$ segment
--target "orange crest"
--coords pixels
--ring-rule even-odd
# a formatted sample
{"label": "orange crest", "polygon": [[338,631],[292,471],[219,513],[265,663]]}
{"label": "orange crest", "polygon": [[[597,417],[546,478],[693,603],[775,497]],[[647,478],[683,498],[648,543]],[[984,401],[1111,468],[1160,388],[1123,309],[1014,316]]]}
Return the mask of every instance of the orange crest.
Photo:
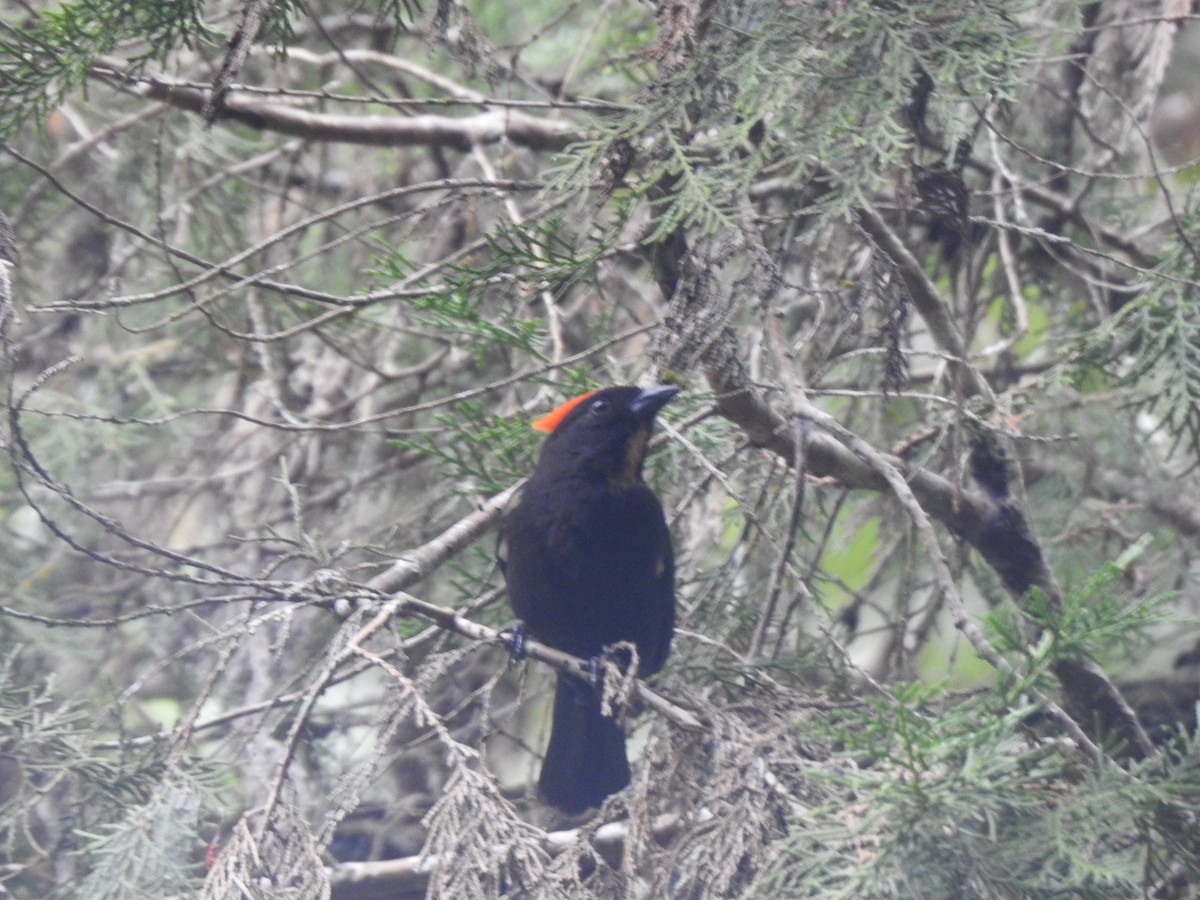
{"label": "orange crest", "polygon": [[533,421],[530,425],[537,430],[547,432],[553,432],[574,408],[598,392],[595,390],[591,390],[566,401],[549,413]]}

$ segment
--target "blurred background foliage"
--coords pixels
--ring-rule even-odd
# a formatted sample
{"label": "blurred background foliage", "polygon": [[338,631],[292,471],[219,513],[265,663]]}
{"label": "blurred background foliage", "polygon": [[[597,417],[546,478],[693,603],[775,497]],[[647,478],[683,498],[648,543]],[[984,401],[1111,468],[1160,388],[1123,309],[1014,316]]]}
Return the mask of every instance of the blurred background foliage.
{"label": "blurred background foliage", "polygon": [[[0,27],[0,243],[6,460],[0,486],[0,890],[12,896],[864,896],[877,897],[1192,896],[1200,879],[1196,744],[1200,406],[1199,30],[1195,5],[1177,0],[778,3],[704,2],[143,2],[7,0]],[[667,506],[678,560],[679,632],[656,691],[702,720],[630,709],[636,784],[589,822],[564,821],[538,802],[530,785],[547,727],[549,668],[507,664],[504,649],[419,607],[433,603],[491,629],[511,624],[487,526],[538,452],[531,420],[582,389],[641,380],[680,382],[645,474]],[[1062,671],[1084,660],[1117,686],[1156,745],[1136,753]],[[914,484],[923,512],[907,512],[864,447],[887,458]]]}

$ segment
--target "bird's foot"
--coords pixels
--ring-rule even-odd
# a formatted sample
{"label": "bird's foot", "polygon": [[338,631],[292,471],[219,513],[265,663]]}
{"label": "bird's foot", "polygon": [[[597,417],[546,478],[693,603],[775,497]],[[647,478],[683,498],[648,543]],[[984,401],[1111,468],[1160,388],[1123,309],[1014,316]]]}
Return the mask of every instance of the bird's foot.
{"label": "bird's foot", "polygon": [[527,658],[527,649],[528,633],[524,621],[518,621],[514,625],[504,629],[498,634],[505,644],[509,652],[510,662],[520,662]]}
{"label": "bird's foot", "polygon": [[606,658],[607,648],[600,653],[587,659],[587,682],[594,689],[598,691],[601,689],[604,678],[604,663]]}

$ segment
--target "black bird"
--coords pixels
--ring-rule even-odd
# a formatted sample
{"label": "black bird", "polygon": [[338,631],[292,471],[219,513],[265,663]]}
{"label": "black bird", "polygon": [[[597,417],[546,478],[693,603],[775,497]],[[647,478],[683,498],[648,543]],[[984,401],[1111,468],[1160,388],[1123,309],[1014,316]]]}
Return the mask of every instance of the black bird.
{"label": "black bird", "polygon": [[[531,636],[553,647],[585,659],[594,658],[615,642],[630,642],[637,647],[639,675],[653,674],[662,668],[669,653],[674,621],[674,558],[661,503],[642,478],[642,468],[656,412],[679,391],[670,385],[648,388],[612,387],[578,396],[532,424],[549,433],[533,474],[503,512],[499,551],[512,607]],[[550,740],[538,783],[545,800],[566,813],[576,813],[596,805],[631,781],[624,734],[618,722],[602,714],[598,689],[583,680],[559,674]]]}

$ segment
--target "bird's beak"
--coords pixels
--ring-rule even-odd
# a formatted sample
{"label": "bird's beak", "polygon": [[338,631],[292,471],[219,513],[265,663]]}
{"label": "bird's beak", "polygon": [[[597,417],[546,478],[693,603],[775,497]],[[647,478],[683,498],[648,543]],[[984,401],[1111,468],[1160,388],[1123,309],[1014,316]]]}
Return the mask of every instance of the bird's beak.
{"label": "bird's beak", "polygon": [[651,420],[659,410],[679,392],[679,388],[669,385],[658,385],[653,387],[642,389],[629,404],[629,410],[641,418]]}

